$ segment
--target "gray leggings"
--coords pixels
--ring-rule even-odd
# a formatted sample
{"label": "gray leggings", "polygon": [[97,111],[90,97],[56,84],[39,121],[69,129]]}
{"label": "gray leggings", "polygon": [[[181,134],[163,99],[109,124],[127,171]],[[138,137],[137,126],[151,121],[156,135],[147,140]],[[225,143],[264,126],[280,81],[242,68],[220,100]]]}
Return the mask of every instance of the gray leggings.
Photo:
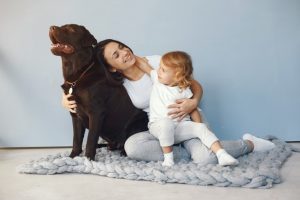
{"label": "gray leggings", "polygon": [[[163,161],[163,153],[159,142],[157,138],[156,138],[147,131],[132,135],[128,138],[125,143],[124,147],[128,157],[138,160],[151,161]],[[174,156],[175,160],[182,159],[187,159],[191,158],[195,163],[207,164],[208,163],[217,164],[217,159],[214,153],[210,150],[202,143],[200,139],[195,138],[183,142],[178,146],[173,147]],[[231,155],[236,158],[252,151],[250,144],[242,140],[238,140],[234,141],[220,141],[224,149]]]}

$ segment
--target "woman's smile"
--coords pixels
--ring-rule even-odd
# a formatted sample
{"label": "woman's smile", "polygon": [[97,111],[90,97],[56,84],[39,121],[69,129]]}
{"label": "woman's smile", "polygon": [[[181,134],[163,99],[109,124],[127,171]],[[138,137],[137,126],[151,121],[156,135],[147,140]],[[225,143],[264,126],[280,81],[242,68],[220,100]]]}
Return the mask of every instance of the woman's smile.
{"label": "woman's smile", "polygon": [[133,64],[134,64],[136,60],[134,55],[129,51],[127,54],[127,55],[124,56],[123,61],[124,63]]}

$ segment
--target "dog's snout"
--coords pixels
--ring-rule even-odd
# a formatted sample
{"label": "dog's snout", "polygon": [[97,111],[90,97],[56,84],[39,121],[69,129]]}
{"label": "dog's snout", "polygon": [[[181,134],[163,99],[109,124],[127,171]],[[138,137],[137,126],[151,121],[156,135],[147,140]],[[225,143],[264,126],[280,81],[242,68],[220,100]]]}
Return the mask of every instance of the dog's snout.
{"label": "dog's snout", "polygon": [[58,27],[56,26],[51,26],[50,29],[51,31],[56,29]]}

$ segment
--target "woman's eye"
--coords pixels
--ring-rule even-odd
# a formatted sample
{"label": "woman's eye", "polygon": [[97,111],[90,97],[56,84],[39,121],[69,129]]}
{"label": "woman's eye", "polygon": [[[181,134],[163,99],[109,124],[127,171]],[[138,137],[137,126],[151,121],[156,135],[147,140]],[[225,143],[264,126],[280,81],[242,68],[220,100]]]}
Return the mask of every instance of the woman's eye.
{"label": "woman's eye", "polygon": [[113,59],[117,59],[119,56],[120,55],[116,52],[115,52],[112,57]]}

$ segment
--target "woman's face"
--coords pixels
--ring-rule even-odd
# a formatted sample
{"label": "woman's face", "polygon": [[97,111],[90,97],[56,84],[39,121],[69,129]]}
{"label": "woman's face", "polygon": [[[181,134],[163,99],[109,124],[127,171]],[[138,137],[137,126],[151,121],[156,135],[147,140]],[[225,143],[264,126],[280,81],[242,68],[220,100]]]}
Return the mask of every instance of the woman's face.
{"label": "woman's face", "polygon": [[136,59],[133,53],[126,47],[121,44],[114,42],[109,42],[105,47],[104,52],[104,56],[106,60],[112,67],[111,71],[118,71],[122,73],[125,70],[131,67],[135,64],[136,60]]}

